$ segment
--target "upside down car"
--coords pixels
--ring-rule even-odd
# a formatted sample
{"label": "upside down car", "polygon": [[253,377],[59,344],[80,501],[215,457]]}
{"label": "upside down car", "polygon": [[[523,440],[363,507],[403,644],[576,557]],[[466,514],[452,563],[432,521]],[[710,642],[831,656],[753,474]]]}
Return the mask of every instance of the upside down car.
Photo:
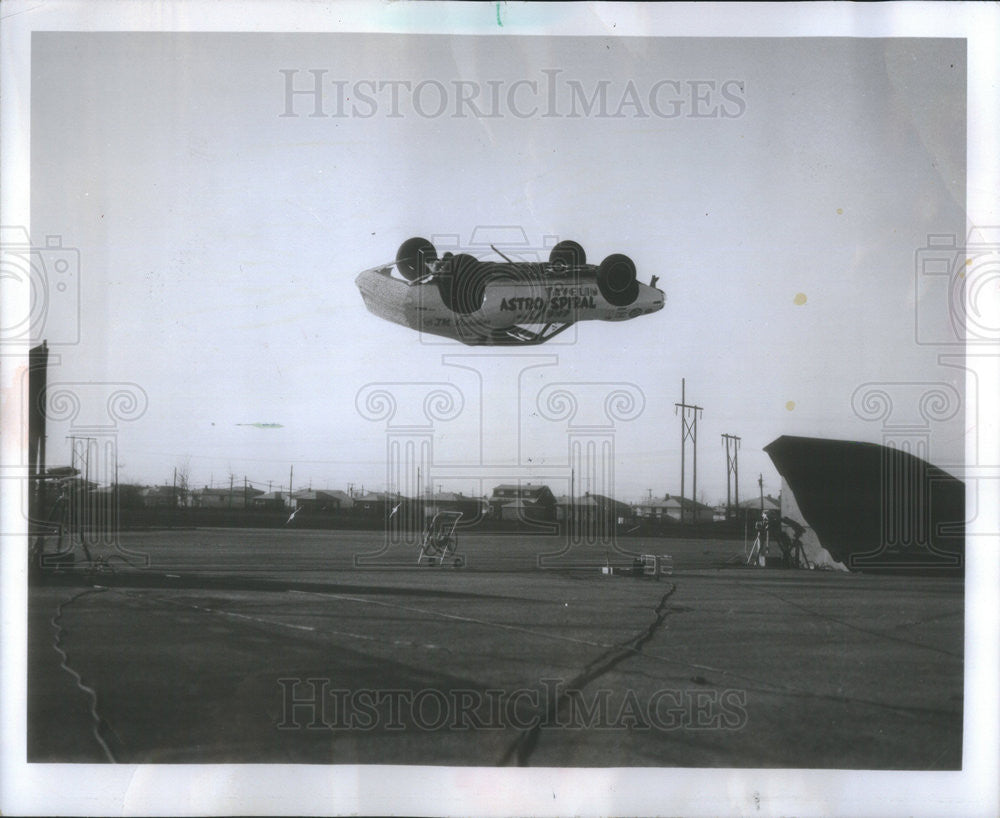
{"label": "upside down car", "polygon": [[432,242],[416,236],[401,244],[394,262],[360,272],[356,281],[367,309],[378,317],[422,332],[451,338],[469,345],[529,345],[543,343],[578,322],[583,320],[624,321],[661,310],[666,297],[653,276],[649,285],[637,281],[635,264],[626,254],[611,254],[598,265],[588,264],[584,249],[575,241],[563,240],[552,248],[547,262],[513,260],[493,247],[502,261],[481,259],[468,253],[445,253],[440,259]]}

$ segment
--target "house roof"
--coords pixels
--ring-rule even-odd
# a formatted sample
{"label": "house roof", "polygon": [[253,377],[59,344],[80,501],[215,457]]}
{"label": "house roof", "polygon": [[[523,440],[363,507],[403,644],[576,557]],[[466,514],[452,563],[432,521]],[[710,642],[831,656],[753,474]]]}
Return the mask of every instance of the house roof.
{"label": "house roof", "polygon": [[501,484],[494,487],[493,491],[494,495],[499,491],[515,491],[524,494],[532,494],[544,491],[551,491],[547,485],[541,484],[533,484],[528,483],[524,484]]}
{"label": "house roof", "polygon": [[671,495],[667,495],[664,499],[655,498],[651,500],[645,500],[634,505],[639,508],[683,509],[688,510],[694,508],[711,511],[713,507],[693,500],[690,498],[683,498]]}
{"label": "house roof", "polygon": [[603,495],[591,493],[587,493],[586,497],[591,499],[598,504],[604,505],[621,506],[628,507],[629,504],[611,497]]}
{"label": "house roof", "polygon": [[464,500],[475,500],[478,498],[472,497],[467,497],[461,493],[451,492],[440,492],[434,493],[430,492],[426,492],[419,497],[426,502],[456,502]]}
{"label": "house roof", "polygon": [[[231,494],[237,496],[244,494],[251,497],[257,497],[265,492],[248,486],[246,487],[234,485],[233,489],[225,488],[212,488],[206,487],[193,493],[203,496],[216,496],[227,497]],[[172,489],[168,485],[166,493],[170,493]]]}
{"label": "house roof", "polygon": [[179,493],[182,491],[179,487],[175,487],[168,485],[160,486],[145,487],[142,491],[143,496],[164,495],[170,496],[175,493]]}
{"label": "house roof", "polygon": [[663,508],[668,506],[668,500],[657,498],[650,500],[646,500],[636,503],[636,507],[645,508]]}
{"label": "house roof", "polygon": [[556,498],[556,506],[571,506],[575,504],[577,506],[597,506],[597,501],[594,496],[588,495],[580,497],[576,497],[575,500],[567,495],[561,495]]}
{"label": "house roof", "polygon": [[[740,509],[759,510],[761,503],[759,495],[758,496],[744,501],[739,504]],[[765,494],[764,501],[764,508],[774,510],[780,509],[780,499]]]}
{"label": "house roof", "polygon": [[345,492],[338,490],[315,490],[307,489],[298,491],[292,495],[294,499],[298,500],[317,501],[335,499],[341,502],[347,501],[351,503],[351,499]]}
{"label": "house roof", "polygon": [[399,501],[403,499],[400,495],[390,495],[384,492],[368,492],[362,496],[353,498],[353,502],[376,502],[395,501]]}

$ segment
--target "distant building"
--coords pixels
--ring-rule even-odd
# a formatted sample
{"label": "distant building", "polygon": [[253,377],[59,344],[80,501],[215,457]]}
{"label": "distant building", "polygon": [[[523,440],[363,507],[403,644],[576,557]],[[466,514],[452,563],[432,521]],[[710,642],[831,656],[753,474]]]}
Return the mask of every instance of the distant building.
{"label": "distant building", "polygon": [[669,495],[662,499],[658,498],[651,498],[634,505],[633,510],[637,519],[644,520],[655,521],[670,517],[669,510],[675,508],[674,504],[668,504]]}
{"label": "distant building", "polygon": [[[759,495],[758,496],[744,501],[739,504],[739,513],[741,519],[748,518],[752,520],[758,520],[761,515],[761,499]],[[776,498],[769,495],[765,495],[763,499],[763,508],[770,516],[775,515],[780,519],[781,503],[780,497]]]}
{"label": "distant building", "polygon": [[174,508],[180,505],[181,490],[171,485],[145,487],[140,491],[143,507],[148,508]]}
{"label": "distant building", "polygon": [[292,496],[293,503],[296,509],[301,509],[303,513],[335,513],[353,508],[355,501],[345,492],[338,490],[313,490],[309,489],[295,492]]}
{"label": "distant building", "polygon": [[287,507],[287,500],[288,496],[287,492],[279,491],[270,491],[255,497],[251,498],[251,507],[258,510],[285,510]]}
{"label": "distant building", "polygon": [[516,499],[499,506],[499,518],[506,521],[539,521],[549,519],[550,511],[534,503],[520,499]]}
{"label": "distant building", "polygon": [[555,498],[555,519],[559,521],[574,519],[580,522],[588,522],[601,521],[603,525],[611,529],[616,529],[633,524],[636,516],[635,512],[630,505],[612,498],[588,492],[582,496],[571,498],[565,495]]}
{"label": "distant building", "polygon": [[143,492],[146,487],[130,484],[119,484],[113,487],[116,492],[119,508],[126,509],[139,509],[144,507],[144,503]]}
{"label": "distant building", "polygon": [[237,508],[242,509],[247,508],[254,498],[265,493],[261,491],[248,486],[235,487],[231,490],[227,488],[212,488],[206,487],[199,491],[193,492],[194,506],[202,508]]}
{"label": "distant building", "polygon": [[491,516],[498,519],[513,520],[554,520],[556,511],[556,499],[547,485],[523,484],[502,484],[495,487],[489,502]]}
{"label": "distant building", "polygon": [[587,498],[595,501],[599,515],[605,518],[610,524],[618,527],[632,525],[635,520],[635,515],[630,504],[606,496],[595,494],[588,494]]}
{"label": "distant building", "polygon": [[362,495],[351,498],[354,510],[358,513],[365,515],[383,515],[391,512],[393,507],[403,502],[401,495],[382,492],[368,492]]}
{"label": "distant building", "polygon": [[641,502],[633,506],[636,518],[640,520],[656,521],[693,522],[713,522],[715,513],[712,507],[688,498],[682,498],[666,494],[663,499],[655,498]]}
{"label": "distant building", "polygon": [[575,513],[577,519],[589,519],[597,515],[597,503],[595,499],[588,495],[572,498],[567,495],[561,495],[555,499],[555,520],[562,521],[572,519]]}
{"label": "distant building", "polygon": [[487,513],[489,506],[484,498],[466,496],[460,492],[427,492],[413,501],[422,503],[424,516],[432,516],[442,511],[460,512],[463,516],[463,521],[479,519]]}

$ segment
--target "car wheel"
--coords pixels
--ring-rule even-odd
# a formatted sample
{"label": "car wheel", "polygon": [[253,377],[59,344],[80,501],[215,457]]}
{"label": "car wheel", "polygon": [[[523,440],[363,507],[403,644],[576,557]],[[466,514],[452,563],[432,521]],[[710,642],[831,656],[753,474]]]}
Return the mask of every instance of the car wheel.
{"label": "car wheel", "polygon": [[396,257],[396,266],[402,276],[408,281],[412,281],[427,273],[426,265],[431,264],[437,260],[437,254],[433,244],[425,238],[415,237],[407,240],[399,247]]}
{"label": "car wheel", "polygon": [[612,306],[627,306],[636,300],[639,290],[634,262],[627,256],[622,254],[612,254],[602,261],[597,272],[597,284],[602,295]]}
{"label": "car wheel", "polygon": [[561,275],[573,268],[582,266],[586,264],[586,255],[582,246],[573,240],[564,240],[555,245],[550,252],[549,263],[554,274]]}

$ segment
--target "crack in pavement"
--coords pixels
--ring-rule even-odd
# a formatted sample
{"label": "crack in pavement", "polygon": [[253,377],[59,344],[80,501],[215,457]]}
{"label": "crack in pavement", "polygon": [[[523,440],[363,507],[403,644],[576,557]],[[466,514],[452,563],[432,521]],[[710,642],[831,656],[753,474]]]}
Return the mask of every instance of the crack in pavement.
{"label": "crack in pavement", "polygon": [[654,611],[654,619],[646,628],[634,636],[612,647],[587,664],[568,684],[564,692],[553,697],[546,711],[532,727],[522,732],[506,750],[498,762],[498,766],[506,766],[515,756],[517,766],[526,766],[539,741],[542,728],[547,724],[557,723],[557,717],[572,698],[579,696],[584,687],[612,670],[622,662],[641,652],[643,647],[653,636],[662,624],[668,613],[667,602],[676,590],[676,585],[672,583],[670,589],[664,593]]}

